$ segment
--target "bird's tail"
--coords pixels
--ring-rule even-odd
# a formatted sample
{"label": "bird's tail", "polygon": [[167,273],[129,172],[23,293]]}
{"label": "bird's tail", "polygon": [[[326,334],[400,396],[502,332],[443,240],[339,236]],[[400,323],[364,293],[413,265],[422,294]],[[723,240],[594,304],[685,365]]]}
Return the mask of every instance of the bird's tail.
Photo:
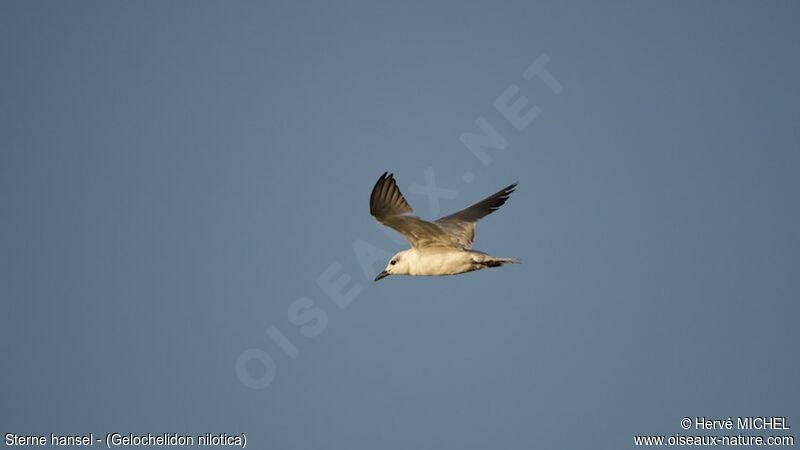
{"label": "bird's tail", "polygon": [[521,264],[521,260],[515,257],[493,257],[483,263],[488,267],[496,267],[501,266],[504,264]]}

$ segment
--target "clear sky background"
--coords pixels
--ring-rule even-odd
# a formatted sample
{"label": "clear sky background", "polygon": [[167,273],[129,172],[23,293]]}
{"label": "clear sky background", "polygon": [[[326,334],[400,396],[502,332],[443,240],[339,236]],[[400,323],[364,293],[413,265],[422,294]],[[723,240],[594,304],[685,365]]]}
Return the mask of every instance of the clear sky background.
{"label": "clear sky background", "polygon": [[[800,362],[797,355],[800,279],[799,138],[800,106],[800,6],[795,2],[383,2],[79,2],[5,1],[0,4],[0,353],[2,357],[1,433],[247,433],[249,447],[266,449],[627,448],[634,434],[691,434],[678,427],[683,416],[789,415],[794,430],[800,429]],[[359,240],[390,253],[404,249],[368,215],[368,193],[381,172],[392,171],[419,216],[435,218],[427,196],[412,191],[411,184],[424,184],[426,170],[456,197],[440,199],[441,213],[453,212],[517,180],[520,188],[503,208],[480,223],[475,248],[499,255],[520,257],[525,264],[446,278],[392,277],[371,283],[385,261],[363,270],[353,246]],[[509,143],[485,166],[458,139],[483,116]],[[512,84],[543,112],[521,132],[501,116],[492,102]],[[250,389],[236,373],[236,361],[246,349],[258,349],[274,360],[274,379],[265,389]],[[328,316],[323,331],[308,339],[286,314],[298,298],[307,298]],[[363,290],[342,310],[315,280],[332,266]],[[524,80],[523,71],[543,53],[562,90],[558,95],[539,79]],[[298,350],[292,359],[267,334],[272,325]],[[264,366],[247,364],[250,376],[264,376]]]}

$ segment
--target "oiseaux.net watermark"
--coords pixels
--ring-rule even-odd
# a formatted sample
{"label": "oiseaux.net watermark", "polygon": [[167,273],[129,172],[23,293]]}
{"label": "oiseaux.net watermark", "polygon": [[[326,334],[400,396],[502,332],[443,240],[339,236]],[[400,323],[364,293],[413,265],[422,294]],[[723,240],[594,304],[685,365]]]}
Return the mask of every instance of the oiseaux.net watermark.
{"label": "oiseaux.net watermark", "polygon": [[782,416],[747,416],[720,418],[698,417],[683,417],[679,422],[680,427],[684,432],[679,432],[669,435],[634,435],[634,445],[639,446],[784,446],[794,446],[795,440],[788,417]]}
{"label": "oiseaux.net watermark", "polygon": [[[271,324],[266,329],[267,338],[290,360],[297,359],[301,352],[296,343],[298,334],[304,339],[312,339],[322,334],[328,326],[328,314],[324,307],[307,297],[300,297],[289,304],[286,316],[287,324]],[[529,98],[521,94],[522,89],[517,83],[510,83],[492,103],[493,114],[511,125],[517,133],[525,131],[545,110],[541,103],[531,104]],[[267,350],[257,347],[243,350],[235,361],[235,374],[244,386],[254,389],[264,389],[273,382],[278,372],[278,364]],[[314,280],[317,288],[341,310],[347,309],[364,291],[365,287],[344,270],[341,263],[335,259]],[[484,168],[490,166],[493,160],[492,151],[503,150],[509,147],[509,137],[500,132],[486,116],[480,115],[475,121],[478,130],[461,133],[459,140]],[[458,190],[437,186],[433,167],[424,170],[424,184],[414,183],[409,186],[408,193],[416,195],[427,195],[431,215],[437,216],[441,213],[440,200],[452,200],[458,196]],[[392,255],[388,250],[358,238],[352,245],[352,249],[366,280],[371,280],[377,263],[381,268]],[[557,96],[565,90],[563,86],[547,67],[551,57],[542,53],[522,71],[520,79],[526,83],[541,83]],[[472,171],[465,171],[462,176],[464,183],[472,183],[477,177]],[[402,243],[402,237],[386,233],[393,242]],[[288,329],[294,330],[291,337],[284,333]],[[380,227],[384,232],[389,229]]]}

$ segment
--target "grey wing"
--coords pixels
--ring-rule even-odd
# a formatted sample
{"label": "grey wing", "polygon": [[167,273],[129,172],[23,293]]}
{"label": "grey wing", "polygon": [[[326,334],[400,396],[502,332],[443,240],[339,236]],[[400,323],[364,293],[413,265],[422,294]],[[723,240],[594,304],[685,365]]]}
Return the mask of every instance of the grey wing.
{"label": "grey wing", "polygon": [[461,246],[465,248],[471,247],[474,239],[475,225],[479,220],[498,209],[506,202],[510,195],[515,189],[518,183],[514,183],[505,188],[477,203],[453,214],[441,218],[433,222],[446,232]]}
{"label": "grey wing", "polygon": [[370,213],[378,222],[399,232],[406,238],[413,247],[440,246],[451,246],[452,242],[448,234],[438,225],[421,219],[415,216],[405,214],[413,211],[411,207],[401,193],[392,174],[384,173],[375,184],[370,197]]}

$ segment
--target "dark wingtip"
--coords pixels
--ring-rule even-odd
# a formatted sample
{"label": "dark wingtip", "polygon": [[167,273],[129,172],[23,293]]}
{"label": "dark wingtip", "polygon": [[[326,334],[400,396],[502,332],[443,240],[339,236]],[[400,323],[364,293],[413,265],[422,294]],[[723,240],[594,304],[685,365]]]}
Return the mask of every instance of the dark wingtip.
{"label": "dark wingtip", "polygon": [[379,178],[375,184],[372,191],[370,195],[370,213],[374,216],[376,212],[374,208],[376,202],[381,195],[385,195],[387,185],[389,186],[396,185],[394,178],[392,173],[385,171]]}
{"label": "dark wingtip", "polygon": [[387,178],[388,172],[384,172],[379,178],[374,185],[370,195],[370,214],[374,213],[373,208],[374,202],[379,190],[378,191],[378,187],[383,183],[384,183]]}
{"label": "dark wingtip", "polygon": [[505,204],[510,197],[510,195],[514,192],[516,188],[518,183],[514,182],[503,190],[501,195],[499,196],[497,204],[493,205],[492,212],[495,211]]}
{"label": "dark wingtip", "polygon": [[509,198],[512,193],[514,193],[518,185],[518,182],[515,182],[510,185],[504,189],[503,196],[505,199]]}

